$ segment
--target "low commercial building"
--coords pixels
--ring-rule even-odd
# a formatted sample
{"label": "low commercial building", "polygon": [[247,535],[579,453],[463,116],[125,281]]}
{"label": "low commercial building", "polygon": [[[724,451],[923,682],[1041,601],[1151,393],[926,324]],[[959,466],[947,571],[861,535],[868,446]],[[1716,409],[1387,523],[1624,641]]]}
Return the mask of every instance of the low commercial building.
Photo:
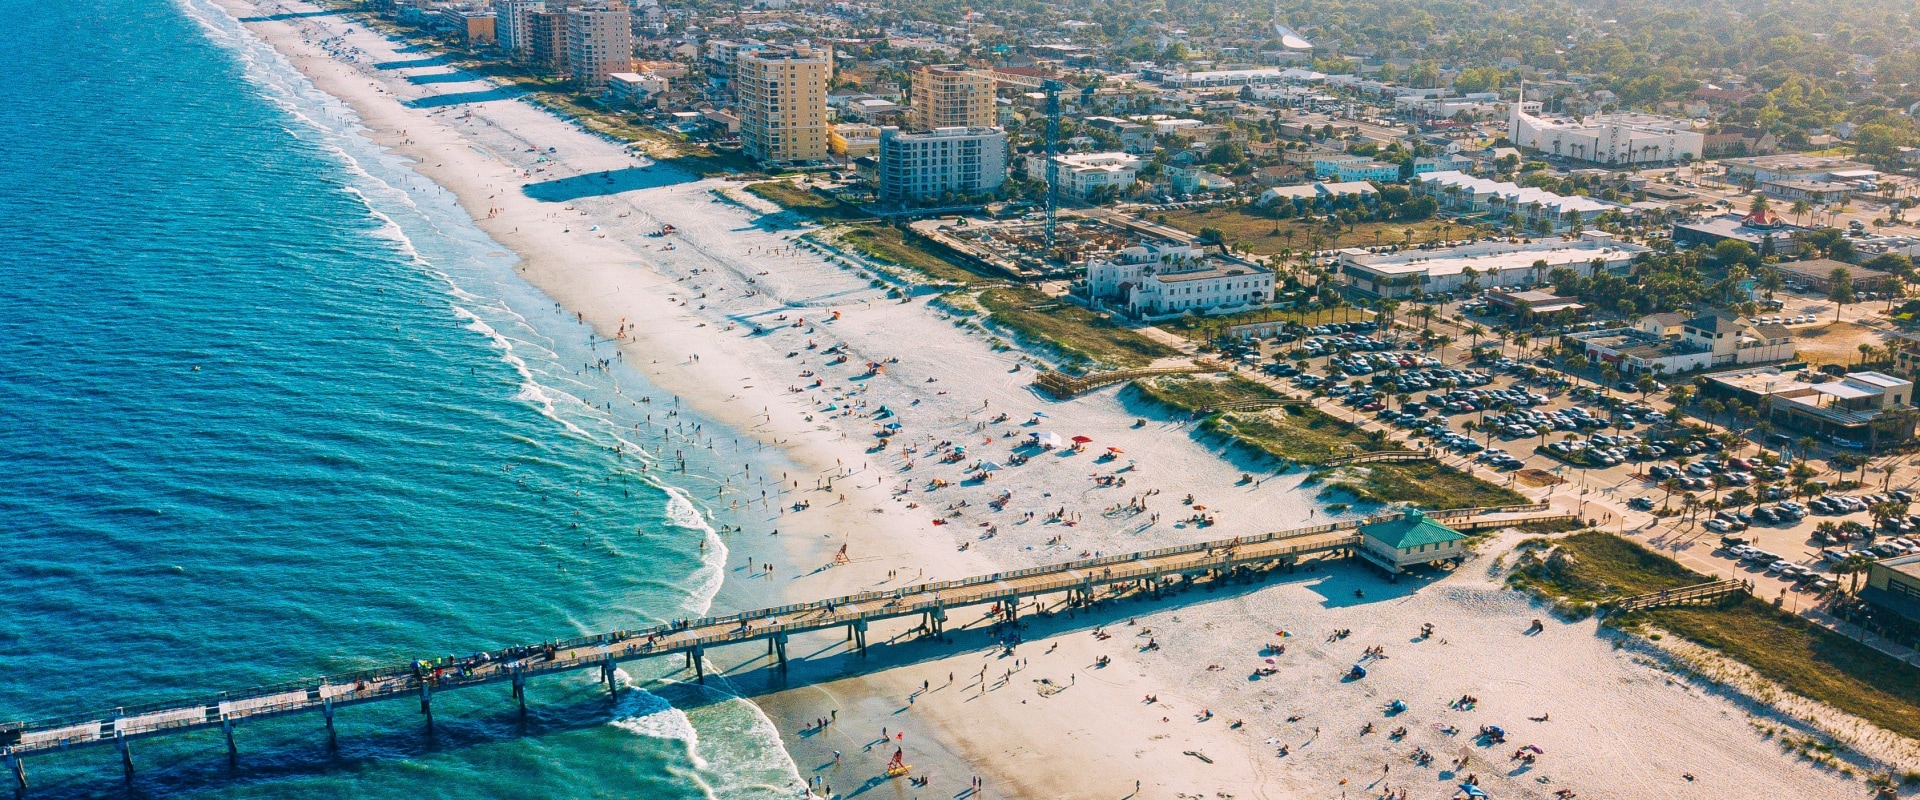
{"label": "low commercial building", "polygon": [[1682,247],[1701,246],[1712,247],[1722,241],[1735,240],[1745,242],[1757,253],[1768,253],[1791,257],[1804,251],[1805,247],[1795,234],[1808,231],[1809,229],[1788,225],[1776,215],[1769,212],[1761,214],[1729,214],[1696,221],[1675,223],[1672,234],[1673,241]]}
{"label": "low commercial building", "polygon": [[1605,164],[1633,164],[1680,161],[1698,157],[1704,150],[1704,135],[1691,129],[1691,121],[1644,114],[1615,114],[1576,119],[1543,118],[1527,113],[1522,107],[1528,103],[1515,102],[1510,105],[1508,138],[1516,145],[1556,156]]}
{"label": "low commercial building", "polygon": [[1824,293],[1830,290],[1835,269],[1846,269],[1855,292],[1888,292],[1900,279],[1893,274],[1859,265],[1821,258],[1801,261],[1781,261],[1776,267],[1786,281],[1804,286],[1810,291]]}
{"label": "low commercial building", "polygon": [[[1120,152],[1069,154],[1056,155],[1053,160],[1057,163],[1059,184],[1056,190],[1066,196],[1083,199],[1103,189],[1117,193],[1125,191],[1135,183],[1141,159],[1131,154]],[[1043,156],[1030,156],[1027,161],[1027,172],[1030,179],[1047,181],[1047,159]]]}
{"label": "low commercial building", "polygon": [[1713,362],[1712,347],[1685,337],[1670,337],[1653,334],[1634,328],[1624,327],[1571,334],[1565,338],[1576,345],[1591,363],[1611,365],[1623,375],[1655,374],[1670,375],[1707,369]]}
{"label": "low commercial building", "polygon": [[829,135],[829,147],[831,154],[848,159],[877,155],[882,128],[874,125],[862,123],[837,123],[830,126]]}
{"label": "low commercial building", "polygon": [[1862,171],[1872,172],[1872,165],[1837,157],[1796,154],[1773,155],[1726,159],[1720,162],[1725,169],[1728,183],[1750,183],[1757,186],[1773,181],[1796,180],[1832,180],[1839,174],[1857,175]]}
{"label": "low commercial building", "polygon": [[668,91],[669,87],[667,79],[650,73],[615,72],[607,75],[607,98],[609,103],[616,106],[630,106],[643,107],[651,104],[653,98]]}
{"label": "low commercial building", "polygon": [[1791,332],[1783,326],[1767,324],[1757,325],[1720,311],[1698,314],[1682,323],[1677,334],[1666,335],[1667,325],[1628,327],[1570,334],[1565,338],[1579,346],[1591,361],[1613,365],[1622,375],[1655,374],[1670,375],[1724,366],[1785,361],[1792,359],[1795,351]]}
{"label": "low commercial building", "polygon": [[1412,566],[1465,559],[1467,536],[1426,516],[1417,509],[1408,509],[1402,517],[1361,526],[1362,544],[1359,555],[1393,574]]}
{"label": "low commercial building", "polygon": [[1904,619],[1908,630],[1920,625],[1920,553],[1876,561],[1869,565],[1866,581],[1859,593],[1859,597],[1879,610],[1892,613]]}
{"label": "low commercial building", "polygon": [[1518,216],[1524,228],[1558,233],[1570,230],[1577,224],[1586,226],[1608,211],[1628,212],[1629,208],[1583,196],[1565,196],[1541,189],[1476,177],[1459,171],[1442,171],[1414,175],[1413,186],[1416,192],[1434,198],[1443,209],[1469,215],[1483,214],[1499,218]]}
{"label": "low commercial building", "polygon": [[1257,205],[1266,206],[1277,201],[1313,203],[1317,202],[1332,202],[1345,198],[1352,201],[1369,202],[1378,194],[1378,189],[1369,182],[1327,182],[1323,181],[1309,184],[1273,187],[1262,193],[1256,201]]}
{"label": "low commercial building", "polygon": [[1915,416],[1910,413],[1913,396],[1913,382],[1875,371],[1853,372],[1833,381],[1814,373],[1802,373],[1805,378],[1787,375],[1774,367],[1710,374],[1705,394],[1732,397],[1767,411],[1768,418],[1777,429],[1804,432],[1845,447],[1876,450],[1912,440]]}
{"label": "low commercial building", "polygon": [[997,128],[947,127],[923,133],[907,133],[893,127],[881,129],[878,151],[879,161],[879,196],[882,202],[893,203],[921,202],[942,197],[958,198],[977,197],[995,192],[1004,184],[1007,172],[1007,141],[1005,132]]}
{"label": "low commercial building", "polygon": [[1558,296],[1550,292],[1535,290],[1521,291],[1493,291],[1486,295],[1489,304],[1510,315],[1526,320],[1546,318],[1561,318],[1570,319],[1583,313],[1587,307],[1574,298]]}
{"label": "low commercial building", "polygon": [[1858,188],[1858,184],[1804,179],[1784,179],[1763,182],[1759,186],[1764,194],[1777,199],[1791,201],[1805,200],[1816,205],[1846,202]]}
{"label": "low commercial building", "polygon": [[1369,160],[1359,162],[1342,164],[1336,168],[1334,177],[1343,182],[1354,182],[1367,181],[1387,183],[1396,182],[1400,179],[1401,168],[1399,164]]}
{"label": "low commercial building", "polygon": [[1682,325],[1682,337],[1708,346],[1713,352],[1713,365],[1751,364],[1786,361],[1794,356],[1793,334],[1788,328],[1777,324],[1756,324],[1734,315],[1718,310],[1694,316]]}
{"label": "low commercial building", "polygon": [[1339,270],[1353,288],[1381,297],[1404,297],[1417,289],[1430,296],[1464,290],[1470,281],[1479,288],[1535,286],[1545,283],[1553,269],[1567,268],[1586,278],[1599,271],[1624,272],[1634,257],[1647,251],[1647,247],[1617,241],[1613,234],[1586,230],[1574,242],[1556,239],[1529,243],[1483,242],[1436,250],[1406,250],[1376,254],[1360,247],[1340,251]]}
{"label": "low commercial building", "polygon": [[1087,296],[1094,305],[1114,308],[1136,318],[1149,320],[1191,314],[1233,313],[1268,306],[1274,298],[1275,274],[1269,269],[1229,256],[1207,253],[1204,248],[1183,244],[1145,243],[1125,249],[1109,258],[1089,258],[1086,285]]}

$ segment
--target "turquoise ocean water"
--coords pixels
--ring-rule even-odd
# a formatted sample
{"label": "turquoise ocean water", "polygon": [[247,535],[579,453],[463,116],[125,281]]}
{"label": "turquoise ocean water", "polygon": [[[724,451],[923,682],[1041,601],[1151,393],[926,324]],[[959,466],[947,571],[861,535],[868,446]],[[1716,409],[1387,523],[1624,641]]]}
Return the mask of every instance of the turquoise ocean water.
{"label": "turquoise ocean water", "polygon": [[[10,56],[0,82],[0,432],[0,720],[62,715],[356,669],[373,664],[638,625],[704,610],[719,587],[724,547],[699,514],[718,469],[698,462],[663,484],[639,472],[634,446],[659,446],[632,431],[654,394],[635,372],[584,367],[615,354],[513,273],[513,260],[427,182],[351,135],[352,117],[211,4],[88,0],[54,4],[0,0],[0,51]],[[218,732],[135,743],[136,795],[247,797],[745,797],[795,794],[792,768],[762,717],[747,703],[695,691],[632,692],[614,704],[585,676],[536,683],[532,715],[522,722],[502,689],[441,695],[431,737],[408,703],[350,708],[339,714],[339,750],[329,750],[317,716],[243,725],[239,765],[229,767]],[[120,794],[117,756],[101,747],[30,760],[36,797]]]}

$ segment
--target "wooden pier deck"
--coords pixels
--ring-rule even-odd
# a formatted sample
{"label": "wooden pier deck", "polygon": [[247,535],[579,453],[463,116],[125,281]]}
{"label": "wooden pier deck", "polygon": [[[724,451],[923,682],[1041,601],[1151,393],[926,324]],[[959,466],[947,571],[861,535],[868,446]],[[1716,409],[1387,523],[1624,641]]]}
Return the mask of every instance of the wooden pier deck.
{"label": "wooden pier deck", "polygon": [[[434,693],[506,682],[524,709],[526,680],[538,676],[596,668],[611,692],[619,690],[613,669],[622,662],[679,654],[703,681],[705,650],[716,646],[764,641],[780,667],[786,666],[786,645],[791,635],[845,627],[850,645],[864,655],[867,629],[871,622],[921,615],[927,633],[940,634],[950,609],[997,603],[1002,619],[1015,620],[1020,599],[1063,593],[1069,602],[1089,602],[1101,588],[1122,585],[1153,592],[1177,581],[1241,574],[1286,566],[1309,556],[1351,556],[1362,545],[1360,526],[1401,516],[1394,513],[1306,528],[1087,559],[763,609],[456,656],[423,659],[367,670],[222,693],[198,702],[151,703],[74,716],[0,724],[0,759],[22,787],[26,785],[24,757],[56,751],[100,745],[116,745],[129,778],[134,770],[128,743],[134,739],[218,728],[225,732],[230,756],[235,753],[234,728],[240,722],[300,713],[321,713],[331,736],[336,709],[378,701],[413,700],[430,723]],[[1538,507],[1484,510],[1475,520],[1491,524],[1516,523],[1537,516]],[[1472,517],[1472,509],[1435,514]]]}

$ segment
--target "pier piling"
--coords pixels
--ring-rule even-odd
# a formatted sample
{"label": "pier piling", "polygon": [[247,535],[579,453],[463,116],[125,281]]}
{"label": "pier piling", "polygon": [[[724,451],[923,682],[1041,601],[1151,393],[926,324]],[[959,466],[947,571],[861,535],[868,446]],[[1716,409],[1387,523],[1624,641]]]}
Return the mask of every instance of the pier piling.
{"label": "pier piling", "polygon": [[130,784],[133,780],[135,771],[129,744],[126,740],[123,733],[115,732],[114,737],[115,744],[121,755],[125,782]]}
{"label": "pier piling", "polygon": [[5,765],[12,774],[16,784],[16,793],[22,793],[29,787],[23,758],[16,755],[9,749],[4,756]]}

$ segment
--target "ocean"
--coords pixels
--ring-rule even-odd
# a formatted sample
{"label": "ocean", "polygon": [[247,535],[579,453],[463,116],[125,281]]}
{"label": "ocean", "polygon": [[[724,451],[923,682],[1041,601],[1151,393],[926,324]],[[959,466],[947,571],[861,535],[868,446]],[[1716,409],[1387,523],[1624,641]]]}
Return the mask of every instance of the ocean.
{"label": "ocean", "polygon": [[[705,611],[721,584],[726,547],[704,516],[726,469],[694,442],[686,474],[648,468],[671,402],[567,312],[513,275],[514,257],[478,230],[447,194],[355,135],[353,116],[207,0],[0,2],[12,23],[0,28],[0,93],[0,409],[0,519],[9,528],[0,565],[0,721],[66,715],[150,700],[202,700],[213,693],[403,660],[648,624]],[[585,674],[534,682],[524,720],[503,688],[442,694],[431,732],[411,703],[358,706],[339,712],[337,749],[329,747],[317,715],[241,725],[234,765],[217,731],[134,743],[135,794],[150,796],[423,798],[524,797],[794,797],[799,780],[764,715],[719,687],[628,691],[615,703]],[[120,763],[111,747],[30,759],[35,797],[120,794]]]}

